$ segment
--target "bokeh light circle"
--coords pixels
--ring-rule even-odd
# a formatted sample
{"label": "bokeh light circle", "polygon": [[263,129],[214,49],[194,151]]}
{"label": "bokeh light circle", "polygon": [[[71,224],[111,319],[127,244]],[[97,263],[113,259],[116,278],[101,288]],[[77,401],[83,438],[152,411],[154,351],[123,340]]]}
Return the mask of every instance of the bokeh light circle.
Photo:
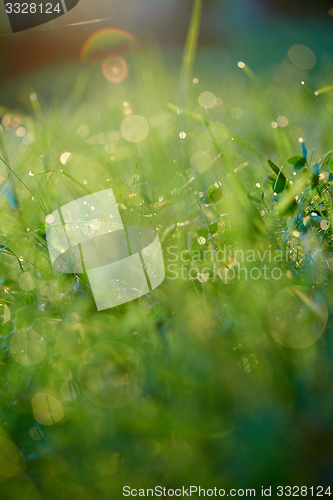
{"label": "bokeh light circle", "polygon": [[204,151],[197,151],[191,156],[190,161],[191,167],[198,172],[202,172],[206,171],[210,167],[212,163],[212,159],[209,153]]}
{"label": "bokeh light circle", "polygon": [[133,46],[136,38],[131,34],[121,29],[109,28],[104,28],[97,31],[90,36],[85,42],[80,52],[80,59],[83,63],[90,64],[104,60],[106,57],[123,54],[129,52]]}
{"label": "bokeh light circle", "polygon": [[122,83],[127,78],[128,74],[128,66],[126,62],[123,58],[116,56],[112,56],[105,59],[102,64],[102,71],[103,75],[109,82],[117,84]]}
{"label": "bokeh light circle", "polygon": [[60,393],[63,399],[67,401],[76,401],[79,394],[80,393],[79,389],[78,384],[72,381],[73,380],[68,380],[63,383],[60,388]]}
{"label": "bokeh light circle", "polygon": [[30,272],[25,272],[20,275],[18,282],[21,289],[28,292],[29,291],[31,291],[35,288],[35,284]]}
{"label": "bokeh light circle", "polygon": [[105,341],[97,344],[91,348],[86,356],[81,362],[78,373],[80,389],[87,398],[97,406],[115,408],[123,406],[129,403],[141,394],[145,379],[145,366],[141,358],[137,352],[131,348],[121,343],[114,341]]}
{"label": "bokeh light circle", "polygon": [[[19,475],[25,469],[26,465],[23,457],[20,451],[17,447],[8,437],[5,432],[0,429],[0,465],[1,463],[0,472],[0,482],[6,481],[11,477]],[[1,489],[2,491],[2,484]]]}
{"label": "bokeh light circle", "polygon": [[16,362],[24,366],[31,366],[39,364],[47,356],[47,351],[45,342],[41,335],[31,328],[29,329],[21,329],[14,332],[11,337],[9,344],[9,352]]}
{"label": "bokeh light circle", "polygon": [[317,62],[316,57],[312,50],[308,47],[300,44],[296,44],[289,48],[288,53],[289,58],[294,65],[301,69],[309,70],[313,69]]}
{"label": "bokeh light circle", "polygon": [[73,325],[63,328],[57,337],[56,346],[57,349],[63,357],[69,360],[73,360],[81,358],[87,352],[90,347],[90,340],[83,327],[81,323],[74,323]]}
{"label": "bokeh light circle", "polygon": [[315,343],[322,335],[326,327],[328,316],[328,311],[326,303],[319,293],[312,289],[302,286],[290,286],[278,292],[272,301],[268,309],[268,325],[269,331],[274,340],[284,347],[298,349],[305,348]]}
{"label": "bokeh light circle", "polygon": [[146,119],[139,115],[130,115],[124,119],[121,125],[121,133],[124,139],[132,143],[137,143],[142,141],[148,136],[149,130],[149,125]]}
{"label": "bokeh light circle", "polygon": [[44,436],[44,434],[42,430],[37,427],[31,427],[29,430],[29,435],[33,440],[37,441],[41,440]]}
{"label": "bokeh light circle", "polygon": [[217,101],[215,94],[209,91],[204,91],[206,92],[201,93],[198,99],[199,105],[207,109],[212,108],[216,105]]}
{"label": "bokeh light circle", "polygon": [[64,411],[62,406],[58,399],[52,395],[48,393],[44,392],[39,392],[34,395],[31,401],[34,417],[36,421],[44,425],[53,425],[62,419],[64,415]]}

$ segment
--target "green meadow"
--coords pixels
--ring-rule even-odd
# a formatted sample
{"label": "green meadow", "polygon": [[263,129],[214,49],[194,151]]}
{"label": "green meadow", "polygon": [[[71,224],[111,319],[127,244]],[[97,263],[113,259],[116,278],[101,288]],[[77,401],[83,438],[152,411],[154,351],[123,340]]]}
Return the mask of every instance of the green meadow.
{"label": "green meadow", "polygon": [[[197,46],[200,14],[197,1],[184,52],[146,44],[124,57],[128,65],[129,76],[119,84],[105,80],[100,65],[58,67],[36,75],[33,84],[16,82],[17,105],[9,107],[1,96],[0,235],[0,499],[98,500],[123,498],[123,486],[143,491],[158,486],[173,490],[191,485],[225,490],[254,488],[258,497],[262,487],[272,487],[274,499],[277,486],[307,486],[304,496],[316,496],[309,488],[322,486],[325,497],[332,481],[333,341],[332,331],[333,291],[332,187],[333,177],[333,90],[332,57],[315,64],[313,51],[301,45],[269,68],[252,69],[250,62],[239,60],[216,47]],[[67,202],[110,188],[114,191],[123,224],[157,229],[163,252],[165,276],[164,283],[141,298],[98,312],[86,274],[60,273],[52,268],[45,232],[45,218]]]}

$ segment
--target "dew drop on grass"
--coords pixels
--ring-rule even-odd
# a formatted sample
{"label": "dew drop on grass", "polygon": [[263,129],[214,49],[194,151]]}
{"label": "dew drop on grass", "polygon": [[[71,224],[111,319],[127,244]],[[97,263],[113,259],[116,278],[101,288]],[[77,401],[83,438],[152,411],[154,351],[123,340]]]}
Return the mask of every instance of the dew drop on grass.
{"label": "dew drop on grass", "polygon": [[179,135],[180,139],[185,139],[186,137],[186,132],[182,131],[184,132],[180,132]]}

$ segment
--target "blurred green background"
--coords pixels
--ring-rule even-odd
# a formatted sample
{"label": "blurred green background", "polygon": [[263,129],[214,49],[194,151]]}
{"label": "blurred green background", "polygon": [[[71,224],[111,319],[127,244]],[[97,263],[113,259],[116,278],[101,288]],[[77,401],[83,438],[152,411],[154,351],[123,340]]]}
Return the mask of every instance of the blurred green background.
{"label": "blurred green background", "polygon": [[[261,486],[329,486],[332,481],[332,310],[333,306],[332,193],[332,18],[325,3],[283,3],[203,1],[199,36],[199,10],[186,39],[193,3],[152,1],[87,3],[83,2],[66,17],[32,31],[14,35],[2,34],[1,48],[0,283],[1,358],[0,363],[0,491],[2,499],[97,499],[122,498],[123,485],[139,488],[198,486],[209,488],[256,488],[259,495]],[[163,284],[146,296],[113,309],[98,312],[85,275],[61,275],[51,268],[45,235],[45,216],[71,200],[112,187],[124,224],[157,228],[163,249],[166,277]],[[137,38],[134,49],[120,56],[129,72],[116,84],[117,59],[110,74],[102,72],[100,61],[88,67],[78,55],[89,35],[105,27],[126,30]],[[137,114],[145,119],[149,132],[145,135],[132,119]],[[106,18],[98,23],[66,26],[78,22]],[[137,139],[130,141],[126,129]]]}

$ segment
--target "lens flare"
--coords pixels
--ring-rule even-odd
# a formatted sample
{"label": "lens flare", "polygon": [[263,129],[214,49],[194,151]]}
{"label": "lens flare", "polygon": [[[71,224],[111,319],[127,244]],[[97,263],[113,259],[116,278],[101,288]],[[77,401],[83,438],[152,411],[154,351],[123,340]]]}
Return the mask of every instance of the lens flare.
{"label": "lens flare", "polygon": [[128,66],[126,62],[123,58],[116,56],[111,56],[104,60],[102,64],[102,72],[104,76],[109,82],[117,84],[123,82],[127,78],[128,74]]}
{"label": "lens flare", "polygon": [[92,64],[98,61],[101,61],[112,55],[117,55],[129,52],[133,46],[136,39],[133,35],[123,30],[110,28],[105,28],[93,33],[85,42],[80,52],[80,60],[86,64]]}
{"label": "lens flare", "polygon": [[64,411],[62,406],[60,402],[52,395],[48,393],[41,392],[34,395],[31,401],[34,416],[35,420],[43,425],[53,425],[62,419],[64,415]]}

